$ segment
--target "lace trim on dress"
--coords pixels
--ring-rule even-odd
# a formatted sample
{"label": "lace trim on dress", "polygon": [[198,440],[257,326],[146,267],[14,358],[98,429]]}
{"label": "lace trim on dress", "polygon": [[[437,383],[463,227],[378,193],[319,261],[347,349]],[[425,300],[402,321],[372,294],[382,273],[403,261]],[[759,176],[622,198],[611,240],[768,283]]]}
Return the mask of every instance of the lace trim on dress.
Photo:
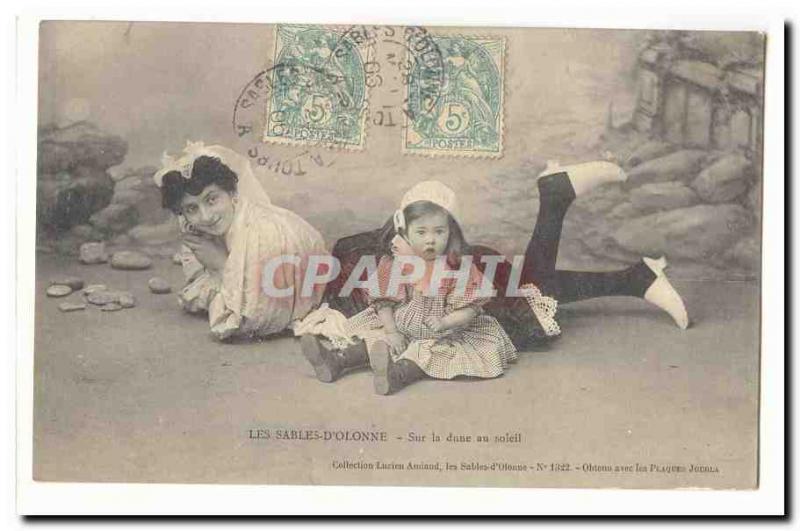
{"label": "lace trim on dress", "polygon": [[561,331],[560,327],[555,319],[558,303],[554,298],[543,295],[539,289],[533,284],[525,284],[520,287],[520,292],[524,293],[526,299],[538,321],[547,336],[553,336],[560,335]]}

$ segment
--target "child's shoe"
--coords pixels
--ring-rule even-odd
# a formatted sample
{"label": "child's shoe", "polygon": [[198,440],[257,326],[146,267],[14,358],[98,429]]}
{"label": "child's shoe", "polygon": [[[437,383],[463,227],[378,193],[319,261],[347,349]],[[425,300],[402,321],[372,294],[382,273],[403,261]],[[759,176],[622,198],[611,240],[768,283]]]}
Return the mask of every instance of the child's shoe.
{"label": "child's shoe", "polygon": [[312,366],[319,381],[329,383],[336,381],[345,370],[366,366],[368,361],[365,343],[361,342],[351,346],[341,351],[327,348],[316,335],[303,335],[300,339],[302,353]]}
{"label": "child's shoe", "polygon": [[393,394],[411,383],[427,376],[415,363],[405,359],[395,362],[392,358],[388,344],[382,341],[377,341],[369,351],[369,357],[374,376],[373,381],[376,394],[383,395]]}
{"label": "child's shoe", "polygon": [[315,335],[303,335],[300,339],[302,353],[314,369],[317,379],[322,382],[330,383],[338,379],[343,369],[332,351],[324,346],[320,340]]}

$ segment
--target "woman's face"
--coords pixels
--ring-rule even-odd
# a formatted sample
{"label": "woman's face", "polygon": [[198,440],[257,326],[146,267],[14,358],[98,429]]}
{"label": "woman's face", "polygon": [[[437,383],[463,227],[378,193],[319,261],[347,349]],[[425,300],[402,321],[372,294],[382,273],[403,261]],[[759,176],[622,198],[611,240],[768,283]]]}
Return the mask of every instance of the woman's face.
{"label": "woman's face", "polygon": [[215,236],[222,236],[227,232],[233,222],[235,211],[235,195],[222,189],[216,184],[210,184],[200,194],[196,196],[185,193],[181,201],[181,212],[188,222],[198,231]]}
{"label": "woman's face", "polygon": [[408,240],[415,254],[426,260],[432,260],[439,256],[444,254],[449,240],[449,225],[447,216],[442,213],[432,213],[420,217],[411,222],[408,227]]}

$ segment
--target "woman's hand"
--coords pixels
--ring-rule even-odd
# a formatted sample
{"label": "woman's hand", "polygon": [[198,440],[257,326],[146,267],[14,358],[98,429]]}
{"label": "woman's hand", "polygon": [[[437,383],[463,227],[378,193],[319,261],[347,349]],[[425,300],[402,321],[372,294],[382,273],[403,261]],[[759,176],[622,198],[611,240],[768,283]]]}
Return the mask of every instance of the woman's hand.
{"label": "woman's hand", "polygon": [[396,355],[400,355],[405,351],[408,346],[408,342],[405,336],[399,332],[395,331],[386,334],[386,342]]}
{"label": "woman's hand", "polygon": [[191,234],[186,234],[183,239],[183,243],[192,250],[198,260],[207,270],[215,272],[220,272],[224,269],[228,255],[227,251],[220,242],[202,236]]}

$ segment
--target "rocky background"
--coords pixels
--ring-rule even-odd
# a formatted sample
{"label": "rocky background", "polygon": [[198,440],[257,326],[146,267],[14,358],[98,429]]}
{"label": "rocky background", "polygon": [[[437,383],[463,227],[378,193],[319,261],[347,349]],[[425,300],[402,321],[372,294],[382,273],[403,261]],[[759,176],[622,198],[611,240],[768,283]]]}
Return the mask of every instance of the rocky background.
{"label": "rocky background", "polygon": [[78,122],[65,127],[45,126],[40,129],[38,154],[37,213],[38,251],[78,256],[82,244],[89,242],[103,242],[107,252],[132,248],[151,256],[171,256],[177,249],[178,228],[176,218],[161,207],[161,196],[152,179],[156,167],[146,167],[121,169],[129,145],[123,138],[102,131],[89,122]]}
{"label": "rocky background", "polygon": [[643,139],[637,132],[623,130],[609,134],[606,144],[616,155],[629,176],[626,183],[603,186],[577,201],[565,221],[565,232],[572,235],[565,242],[564,257],[578,265],[603,262],[609,265],[628,263],[642,256],[667,256],[676,276],[681,278],[738,280],[757,278],[760,266],[760,247],[759,240],[761,189],[760,173],[743,154],[684,148],[663,141]]}
{"label": "rocky background", "polygon": [[[692,280],[754,280],[760,272],[760,233],[761,187],[760,170],[741,153],[687,148],[649,137],[625,125],[609,131],[598,140],[595,149],[582,160],[591,160],[591,156],[611,158],[621,165],[628,175],[627,183],[605,185],[576,200],[566,215],[559,251],[558,268],[583,270],[607,270],[626,266],[644,256],[666,256],[670,265],[669,274],[672,278]],[[495,242],[496,246],[523,249],[531,233],[538,206],[535,178],[547,165],[542,161],[531,161],[520,169],[492,175],[486,187],[486,200],[497,213],[497,221],[481,227],[474,241]]]}

